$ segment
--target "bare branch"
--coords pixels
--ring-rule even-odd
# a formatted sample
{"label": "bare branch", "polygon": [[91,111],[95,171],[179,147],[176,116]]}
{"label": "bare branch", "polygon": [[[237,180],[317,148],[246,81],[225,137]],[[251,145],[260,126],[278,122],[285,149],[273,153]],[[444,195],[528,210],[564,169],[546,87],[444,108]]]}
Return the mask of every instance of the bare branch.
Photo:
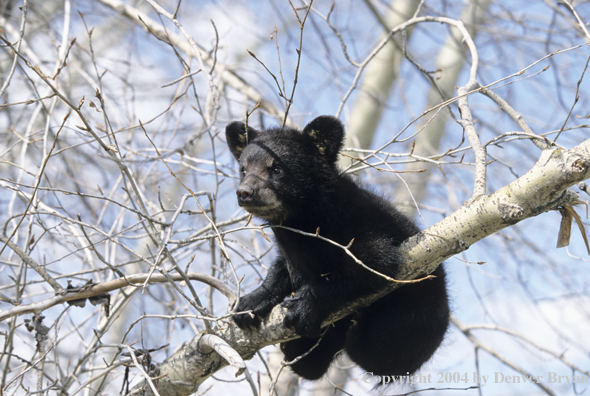
{"label": "bare branch", "polygon": [[[23,305],[7,310],[0,312],[0,321],[19,315],[29,313],[36,313],[41,312],[51,307],[68,301],[88,298],[103,294],[129,286],[140,287],[147,281],[150,283],[165,283],[171,281],[184,281],[186,278],[179,274],[170,274],[167,276],[160,274],[134,274],[122,278],[98,284],[94,284],[84,290],[78,292],[70,293],[66,290],[55,296],[48,299],[31,304]],[[189,272],[185,274],[188,279],[203,282],[215,288],[224,294],[228,299],[229,305],[232,305],[236,300],[236,295],[230,287],[221,281],[206,274]]]}

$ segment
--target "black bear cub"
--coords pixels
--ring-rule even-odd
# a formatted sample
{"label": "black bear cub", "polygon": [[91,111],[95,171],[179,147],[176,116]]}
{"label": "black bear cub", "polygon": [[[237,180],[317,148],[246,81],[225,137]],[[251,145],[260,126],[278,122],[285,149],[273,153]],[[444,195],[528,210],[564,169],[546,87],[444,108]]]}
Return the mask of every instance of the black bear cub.
{"label": "black bear cub", "polygon": [[[332,313],[351,302],[384,287],[388,281],[357,264],[342,248],[316,238],[274,226],[278,255],[266,278],[258,289],[240,299],[238,311],[252,311],[254,318],[247,314],[238,315],[233,318],[240,328],[256,328],[275,305],[281,304],[288,309],[284,324],[293,327],[302,338],[280,344],[286,360],[290,361],[305,353],[322,339],[310,354],[291,366],[298,375],[311,380],[319,379],[328,369],[336,354],[344,349],[353,361],[363,369],[376,375],[405,375],[416,371],[431,357],[442,341],[449,323],[449,311],[444,269],[440,265],[435,272],[436,278],[403,286],[385,297],[324,329],[320,325]],[[239,163],[240,183],[236,191],[239,205],[253,215],[271,223],[315,234],[318,229],[320,235],[345,246],[353,240],[349,250],[367,266],[381,273],[395,278],[400,261],[397,247],[406,239],[419,231],[416,225],[381,197],[361,187],[348,176],[340,173],[337,167],[338,153],[343,144],[344,130],[340,120],[329,116],[320,116],[312,121],[301,131],[291,128],[272,128],[260,132],[238,121],[226,126],[226,138],[230,150]]]}

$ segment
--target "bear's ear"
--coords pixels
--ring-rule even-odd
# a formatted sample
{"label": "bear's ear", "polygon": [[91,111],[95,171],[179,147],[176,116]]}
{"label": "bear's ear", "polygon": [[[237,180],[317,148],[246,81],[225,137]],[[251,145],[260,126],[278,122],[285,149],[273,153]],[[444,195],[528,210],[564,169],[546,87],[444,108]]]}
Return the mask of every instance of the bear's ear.
{"label": "bear's ear", "polygon": [[237,121],[231,123],[226,126],[226,138],[227,144],[231,152],[238,162],[242,152],[246,146],[261,133],[248,125],[248,132],[246,135],[246,126],[244,123]]}
{"label": "bear's ear", "polygon": [[328,161],[332,163],[336,162],[338,153],[343,146],[344,128],[341,122],[337,118],[330,116],[319,116],[306,125],[302,133],[310,137],[314,142],[319,151]]}

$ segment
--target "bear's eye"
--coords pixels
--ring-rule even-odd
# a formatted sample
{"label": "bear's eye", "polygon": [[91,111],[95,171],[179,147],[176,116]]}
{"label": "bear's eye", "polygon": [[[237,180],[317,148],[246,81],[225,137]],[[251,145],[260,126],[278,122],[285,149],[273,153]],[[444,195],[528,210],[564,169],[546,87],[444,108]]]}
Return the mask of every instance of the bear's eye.
{"label": "bear's eye", "polygon": [[273,173],[277,175],[281,175],[283,172],[283,171],[282,167],[278,166],[275,166],[273,169]]}
{"label": "bear's eye", "polygon": [[240,175],[241,177],[245,177],[246,172],[245,167],[241,167],[240,170]]}

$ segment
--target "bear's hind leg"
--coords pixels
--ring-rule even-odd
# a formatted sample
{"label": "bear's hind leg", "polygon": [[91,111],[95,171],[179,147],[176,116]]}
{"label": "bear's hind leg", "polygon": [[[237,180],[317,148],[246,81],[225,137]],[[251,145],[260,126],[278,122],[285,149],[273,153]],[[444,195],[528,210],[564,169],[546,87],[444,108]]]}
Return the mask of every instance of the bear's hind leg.
{"label": "bear's hind leg", "polygon": [[[334,358],[335,354],[344,348],[348,326],[350,322],[350,318],[345,318],[328,327],[319,344],[305,357],[290,366],[295,373],[304,378],[310,380],[316,380],[322,377],[327,371]],[[319,338],[304,337],[293,340],[281,344],[281,349],[285,356],[285,360],[289,362],[306,353],[318,342]]]}
{"label": "bear's hind leg", "polygon": [[443,340],[449,321],[449,309],[443,268],[435,270],[436,279],[406,285],[358,312],[357,321],[349,330],[346,345],[346,350],[351,359],[363,369],[376,375],[397,376],[415,372],[432,356]]}

